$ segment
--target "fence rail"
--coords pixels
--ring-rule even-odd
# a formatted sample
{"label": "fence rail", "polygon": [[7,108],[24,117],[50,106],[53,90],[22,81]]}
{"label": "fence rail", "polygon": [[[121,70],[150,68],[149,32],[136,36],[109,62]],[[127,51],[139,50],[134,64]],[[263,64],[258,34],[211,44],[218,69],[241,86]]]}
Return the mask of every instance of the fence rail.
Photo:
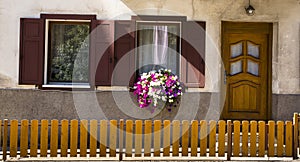
{"label": "fence rail", "polygon": [[199,121],[195,120],[191,121],[147,120],[143,121],[139,120],[134,121],[130,120],[99,120],[60,120],[40,120],[20,120],[0,120],[0,130],[1,152],[3,160],[15,157],[27,158],[42,157],[70,157],[108,158],[116,160],[141,159],[166,159],[187,158],[191,159],[210,158],[229,160],[233,157],[291,157],[294,159],[298,158],[299,152],[299,114],[295,113],[292,121],[243,121],[207,121],[203,120]]}

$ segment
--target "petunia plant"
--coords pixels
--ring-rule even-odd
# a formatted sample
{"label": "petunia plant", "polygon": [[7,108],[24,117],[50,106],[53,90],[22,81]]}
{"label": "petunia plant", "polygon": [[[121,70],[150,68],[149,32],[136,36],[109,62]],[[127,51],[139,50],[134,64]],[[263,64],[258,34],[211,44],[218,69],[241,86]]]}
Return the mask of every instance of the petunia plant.
{"label": "petunia plant", "polygon": [[157,71],[151,71],[147,73],[143,73],[138,79],[136,83],[134,85],[134,93],[137,97],[138,103],[140,108],[144,108],[147,107],[152,104],[155,107],[157,107],[159,101],[165,102],[168,109],[170,111],[173,105],[178,102],[178,98],[183,94],[182,91],[182,87],[177,76],[171,73],[171,70],[165,69],[161,69]]}

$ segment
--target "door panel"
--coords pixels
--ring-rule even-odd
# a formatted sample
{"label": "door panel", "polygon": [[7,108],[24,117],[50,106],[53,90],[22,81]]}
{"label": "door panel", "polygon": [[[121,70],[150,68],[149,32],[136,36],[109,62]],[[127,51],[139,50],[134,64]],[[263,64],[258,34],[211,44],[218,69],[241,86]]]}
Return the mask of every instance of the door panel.
{"label": "door panel", "polygon": [[[243,119],[247,120],[258,119],[266,120],[268,117],[268,94],[268,88],[271,88],[268,84],[269,68],[268,60],[270,59],[268,52],[269,46],[269,34],[263,33],[253,33],[243,30],[239,33],[227,33],[224,29],[223,31],[222,56],[225,68],[226,82],[226,99],[222,115],[222,119]],[[241,29],[244,26],[240,25]]]}

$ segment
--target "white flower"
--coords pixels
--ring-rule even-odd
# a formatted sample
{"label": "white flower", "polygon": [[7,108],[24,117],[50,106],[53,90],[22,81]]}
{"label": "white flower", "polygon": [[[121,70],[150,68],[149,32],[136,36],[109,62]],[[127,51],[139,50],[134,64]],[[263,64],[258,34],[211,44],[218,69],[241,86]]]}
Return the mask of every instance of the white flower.
{"label": "white flower", "polygon": [[169,99],[169,103],[170,103],[174,102],[173,99]]}

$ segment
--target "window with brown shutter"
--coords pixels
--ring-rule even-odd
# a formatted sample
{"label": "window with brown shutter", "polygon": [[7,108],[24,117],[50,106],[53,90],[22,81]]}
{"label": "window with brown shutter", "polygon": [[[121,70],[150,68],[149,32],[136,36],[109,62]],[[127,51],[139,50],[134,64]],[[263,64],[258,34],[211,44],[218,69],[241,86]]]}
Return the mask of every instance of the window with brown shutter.
{"label": "window with brown shutter", "polygon": [[89,37],[91,20],[96,20],[96,15],[81,15],[59,14],[41,14],[41,19],[33,19],[21,18],[20,35],[20,71],[19,84],[32,84],[37,85],[42,88],[70,88],[74,86],[86,88],[90,87],[89,84],[89,63],[90,65],[89,56]]}

